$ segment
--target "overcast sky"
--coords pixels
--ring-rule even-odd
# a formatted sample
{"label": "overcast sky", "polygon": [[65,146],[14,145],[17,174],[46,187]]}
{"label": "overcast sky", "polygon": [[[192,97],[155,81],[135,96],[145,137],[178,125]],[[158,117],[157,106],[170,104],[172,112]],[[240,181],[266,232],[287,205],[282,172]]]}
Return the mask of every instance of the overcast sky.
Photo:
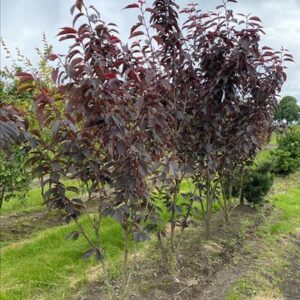
{"label": "overcast sky", "polygon": [[[19,48],[23,54],[36,63],[37,57],[33,49],[41,46],[42,33],[45,32],[48,40],[54,47],[54,52],[65,53],[66,44],[58,42],[56,36],[59,28],[65,26],[70,26],[72,19],[70,15],[69,8],[76,0],[1,0],[1,36],[10,49]],[[262,40],[262,44],[278,49],[282,46],[289,49],[296,59],[296,64],[290,64],[287,72],[288,78],[281,95],[291,95],[296,97],[300,104],[300,0],[239,0],[238,4],[231,5],[236,11],[246,13],[252,13],[258,16],[262,19],[266,34]],[[109,22],[110,21],[118,24],[120,33],[123,39],[128,37],[128,33],[132,25],[136,23],[136,18],[134,12],[130,10],[123,11],[122,8],[128,4],[136,1],[134,0],[86,0],[86,4],[92,4],[96,6],[100,12],[103,19]],[[203,10],[212,9],[222,1],[220,0],[195,0],[192,2],[198,2]],[[1,67],[8,63],[1,48]],[[181,7],[192,1],[184,0],[176,0]],[[152,3],[152,0],[148,0],[147,3]]]}

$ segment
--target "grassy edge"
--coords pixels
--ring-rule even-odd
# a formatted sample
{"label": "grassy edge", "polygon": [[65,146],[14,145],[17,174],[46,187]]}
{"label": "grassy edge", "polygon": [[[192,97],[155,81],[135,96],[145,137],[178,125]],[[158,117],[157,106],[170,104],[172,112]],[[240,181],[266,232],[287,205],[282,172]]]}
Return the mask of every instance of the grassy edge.
{"label": "grassy edge", "polygon": [[263,299],[286,299],[281,288],[285,277],[292,271],[288,268],[290,263],[287,258],[289,254],[296,254],[299,260],[300,267],[300,249],[292,242],[293,236],[299,232],[300,226],[300,182],[298,183],[297,179],[300,175],[300,171],[287,177],[282,177],[276,178],[275,184],[270,196],[270,200],[275,206],[275,215],[268,221],[261,225],[257,232],[263,244],[258,246],[256,243],[249,243],[247,251],[253,256],[254,262],[254,266],[245,274],[234,283],[228,291],[226,300]]}

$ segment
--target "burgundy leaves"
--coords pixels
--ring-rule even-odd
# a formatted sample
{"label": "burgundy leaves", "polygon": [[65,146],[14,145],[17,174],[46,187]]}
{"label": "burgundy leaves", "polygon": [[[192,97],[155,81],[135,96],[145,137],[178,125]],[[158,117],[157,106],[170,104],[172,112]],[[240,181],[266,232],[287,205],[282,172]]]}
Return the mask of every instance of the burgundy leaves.
{"label": "burgundy leaves", "polygon": [[[0,150],[8,150],[14,144],[20,143],[24,141],[25,134],[28,127],[28,123],[26,120],[26,114],[18,109],[10,105],[6,105],[0,102]],[[22,76],[30,77],[26,73],[22,73]]]}
{"label": "burgundy leaves", "polygon": [[[35,106],[40,125],[51,132],[50,148],[52,152],[45,164],[44,174],[50,174],[52,188],[50,197],[52,205],[65,210],[68,221],[77,219],[84,206],[80,201],[67,197],[61,178],[67,176],[79,179],[87,188],[90,198],[95,194],[101,195],[110,187],[114,193],[105,203],[99,199],[99,214],[108,214],[116,218],[123,228],[125,239],[133,233],[137,241],[148,238],[146,224],[155,227],[160,214],[151,195],[150,177],[160,194],[158,198],[163,199],[168,210],[171,224],[171,243],[174,248],[175,222],[186,225],[191,213],[193,200],[203,204],[204,194],[209,205],[204,215],[210,216],[213,201],[221,201],[224,181],[229,180],[236,169],[241,168],[253,160],[259,148],[266,141],[272,119],[272,110],[276,100],[276,96],[286,78],[284,62],[293,61],[293,57],[284,49],[278,52],[268,47],[260,48],[260,36],[263,32],[260,18],[250,15],[237,15],[226,6],[235,0],[224,1],[218,9],[211,12],[202,12],[196,4],[189,5],[181,11],[183,26],[179,20],[179,8],[175,0],[155,0],[151,7],[145,8],[142,0],[124,7],[140,13],[129,34],[133,41],[122,43],[114,23],[105,24],[95,7],[86,7],[83,1],[77,0],[71,10],[73,17],[73,27],[63,27],[58,34],[60,40],[73,40],[66,56],[50,55],[49,60],[59,60],[59,66],[52,71],[52,79],[60,87],[56,90],[51,90],[30,74],[25,73],[19,74],[21,83],[34,82],[40,91],[35,98]],[[187,209],[183,209],[179,203],[181,183],[187,173],[192,174],[197,192],[185,196]],[[84,256],[95,255],[100,248],[92,245]],[[71,238],[78,238],[78,232],[71,234]],[[150,15],[149,21],[145,13]]]}

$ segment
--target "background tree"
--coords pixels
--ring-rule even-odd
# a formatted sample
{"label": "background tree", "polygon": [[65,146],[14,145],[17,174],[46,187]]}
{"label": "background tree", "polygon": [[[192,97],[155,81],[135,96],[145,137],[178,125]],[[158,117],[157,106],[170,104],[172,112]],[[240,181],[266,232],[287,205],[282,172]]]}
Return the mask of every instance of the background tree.
{"label": "background tree", "polygon": [[[8,201],[13,198],[25,199],[25,195],[29,189],[33,177],[30,175],[31,171],[29,165],[25,163],[29,158],[30,146],[28,142],[35,143],[28,131],[34,131],[38,126],[38,118],[34,111],[34,106],[32,100],[36,91],[34,85],[29,91],[28,86],[25,82],[30,82],[33,77],[27,72],[38,73],[43,77],[43,83],[48,86],[52,83],[51,75],[52,69],[48,63],[47,58],[52,48],[48,43],[43,34],[43,50],[35,49],[39,59],[38,67],[34,67],[30,60],[27,58],[16,48],[16,56],[8,49],[3,40],[1,40],[1,44],[2,48],[6,54],[6,58],[10,60],[10,67],[5,67],[1,69],[0,76],[1,80],[0,85],[0,209],[4,200]],[[50,134],[44,130],[41,134],[46,138]],[[19,75],[19,79],[14,78],[17,72]]]}
{"label": "background tree", "polygon": [[300,119],[300,108],[295,97],[290,96],[286,96],[282,98],[277,107],[275,115],[275,119],[278,121],[282,121],[286,120],[287,124]]}

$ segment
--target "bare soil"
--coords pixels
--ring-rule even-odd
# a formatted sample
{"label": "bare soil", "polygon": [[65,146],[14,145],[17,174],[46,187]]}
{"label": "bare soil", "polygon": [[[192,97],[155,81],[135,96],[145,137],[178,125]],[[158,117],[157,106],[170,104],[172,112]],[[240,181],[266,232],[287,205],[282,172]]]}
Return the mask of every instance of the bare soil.
{"label": "bare soil", "polygon": [[[0,215],[0,243],[1,247],[5,246],[12,242],[17,242],[27,238],[38,232],[49,228],[66,224],[65,219],[64,220],[65,215],[64,211],[52,210],[48,210],[45,206],[44,208],[36,210],[24,212],[17,212],[6,214]],[[97,198],[89,202],[87,212],[92,210],[98,205]]]}
{"label": "bare soil", "polygon": [[[142,256],[135,262],[133,262],[134,268],[130,271],[131,279],[127,289],[128,293],[126,299],[139,300],[174,299],[174,300],[205,299],[223,299],[228,286],[239,277],[243,270],[248,268],[248,266],[252,261],[246,260],[239,266],[232,264],[233,257],[242,251],[242,247],[245,241],[253,239],[254,234],[257,227],[270,212],[270,208],[265,209],[264,214],[258,214],[247,206],[241,206],[236,208],[232,215],[230,225],[225,225],[217,214],[214,218],[212,226],[212,239],[208,240],[205,239],[205,233],[199,228],[190,228],[184,232],[179,245],[175,260],[174,269],[170,272],[166,271],[166,266],[163,262],[160,256],[154,256],[153,248],[146,249]],[[84,294],[79,297],[74,297],[74,299],[88,300],[89,299],[108,299],[104,292],[103,282],[97,281],[89,284]],[[125,284],[121,281],[112,282],[118,299],[125,299],[119,292]]]}
{"label": "bare soil", "polygon": [[35,233],[42,230],[52,227],[61,225],[65,223],[63,212],[53,211],[50,212],[45,209],[41,210],[26,212],[13,213],[6,215],[0,215],[0,242],[2,247],[10,243],[22,240],[29,237]]}

